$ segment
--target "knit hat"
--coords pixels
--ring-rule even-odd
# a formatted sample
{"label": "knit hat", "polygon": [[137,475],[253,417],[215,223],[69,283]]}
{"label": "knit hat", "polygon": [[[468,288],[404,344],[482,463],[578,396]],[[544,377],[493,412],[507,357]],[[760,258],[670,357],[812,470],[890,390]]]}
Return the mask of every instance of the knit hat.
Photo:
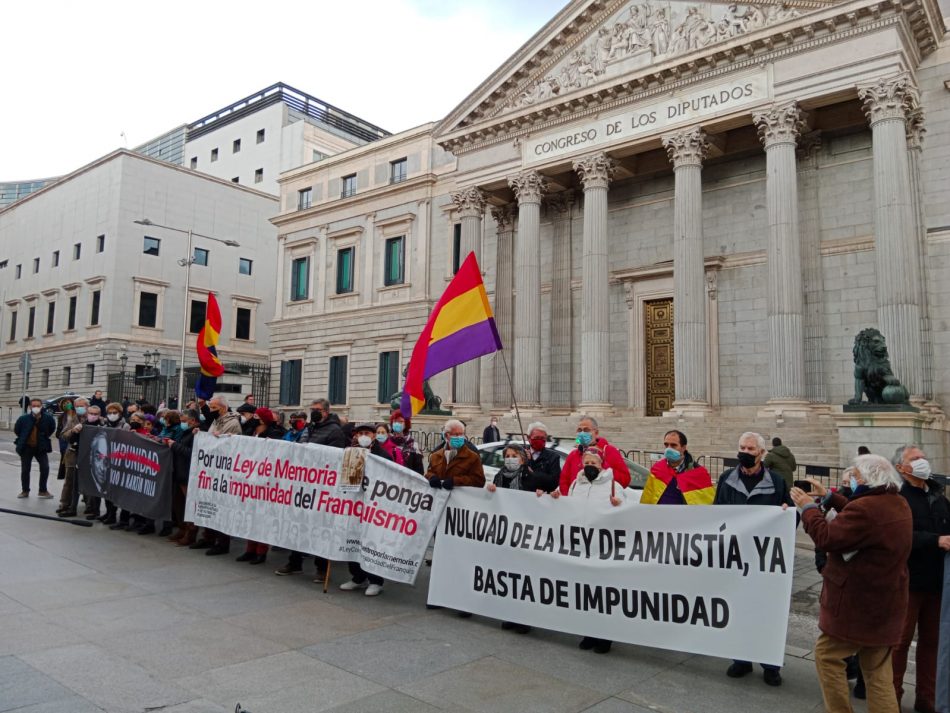
{"label": "knit hat", "polygon": [[276,423],[277,419],[276,415],[269,408],[263,407],[259,407],[254,412],[254,416],[264,423],[269,424]]}
{"label": "knit hat", "polygon": [[377,428],[376,424],[370,423],[364,423],[358,425],[353,428],[353,433],[369,431],[370,432],[375,433]]}

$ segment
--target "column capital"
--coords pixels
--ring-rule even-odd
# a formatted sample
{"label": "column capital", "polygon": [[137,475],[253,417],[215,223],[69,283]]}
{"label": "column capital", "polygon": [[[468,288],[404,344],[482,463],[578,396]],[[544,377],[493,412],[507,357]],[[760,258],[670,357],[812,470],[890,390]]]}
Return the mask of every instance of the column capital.
{"label": "column capital", "polygon": [[796,157],[799,164],[808,162],[812,168],[816,167],[816,160],[822,145],[822,138],[820,130],[815,130],[800,135],[797,142]]}
{"label": "column capital", "polygon": [[508,178],[508,184],[513,190],[517,198],[519,205],[530,203],[540,203],[542,195],[545,191],[547,187],[547,180],[543,175],[536,171],[528,170]]}
{"label": "column capital", "polygon": [[871,126],[880,121],[897,119],[907,121],[919,107],[919,92],[909,73],[905,72],[892,77],[879,79],[874,82],[858,86],[858,95],[863,104],[863,108]]}
{"label": "column capital", "polygon": [[707,136],[697,125],[662,137],[662,144],[667,151],[669,158],[675,169],[684,166],[701,166],[708,152],[709,146]]}
{"label": "column capital", "polygon": [[482,217],[487,203],[484,192],[476,186],[472,186],[453,193],[451,197],[461,217]]}
{"label": "column capital", "polygon": [[560,215],[568,212],[576,202],[577,198],[573,189],[569,189],[556,193],[545,195],[545,204],[549,212],[552,212]]}
{"label": "column capital", "polygon": [[616,168],[616,162],[602,151],[576,160],[572,162],[573,169],[578,175],[585,190],[592,188],[603,188],[607,187]]}
{"label": "column capital", "polygon": [[515,205],[511,203],[498,206],[491,206],[491,212],[492,216],[496,222],[497,226],[497,232],[508,232],[512,230],[515,222],[517,213]]}
{"label": "column capital", "polygon": [[922,141],[927,130],[924,124],[924,111],[922,107],[918,105],[911,110],[908,115],[906,125],[906,133],[909,149],[922,150]]}
{"label": "column capital", "polygon": [[782,104],[775,104],[766,110],[753,114],[753,121],[757,126],[760,139],[766,149],[778,144],[796,144],[798,138],[805,127],[805,115],[795,101]]}

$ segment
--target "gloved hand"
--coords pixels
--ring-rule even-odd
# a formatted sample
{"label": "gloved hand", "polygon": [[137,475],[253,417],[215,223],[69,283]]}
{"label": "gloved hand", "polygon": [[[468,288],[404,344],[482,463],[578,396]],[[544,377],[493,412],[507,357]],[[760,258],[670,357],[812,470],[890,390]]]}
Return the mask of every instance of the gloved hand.
{"label": "gloved hand", "polygon": [[429,479],[429,483],[432,488],[443,488],[443,481],[437,477],[432,477]]}
{"label": "gloved hand", "polygon": [[450,477],[443,480],[440,486],[447,490],[451,490],[454,486],[454,479]]}

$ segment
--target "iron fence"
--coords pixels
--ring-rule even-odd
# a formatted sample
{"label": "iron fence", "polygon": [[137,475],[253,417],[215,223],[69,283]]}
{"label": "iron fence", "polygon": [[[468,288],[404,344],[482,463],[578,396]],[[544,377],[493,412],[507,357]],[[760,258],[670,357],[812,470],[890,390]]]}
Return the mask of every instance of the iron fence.
{"label": "iron fence", "polygon": [[[111,373],[107,375],[107,400],[121,402],[125,399],[135,402],[143,400],[155,405],[164,403],[176,408],[182,406],[177,404],[177,398],[180,370],[173,375],[160,374],[156,372],[141,376],[131,372]],[[270,380],[270,369],[268,365],[250,363],[230,362],[225,364],[225,372],[218,380],[216,392],[240,394],[245,391],[255,394],[257,405],[267,406]],[[186,402],[193,398],[195,385],[200,372],[199,367],[185,367],[184,397]]]}

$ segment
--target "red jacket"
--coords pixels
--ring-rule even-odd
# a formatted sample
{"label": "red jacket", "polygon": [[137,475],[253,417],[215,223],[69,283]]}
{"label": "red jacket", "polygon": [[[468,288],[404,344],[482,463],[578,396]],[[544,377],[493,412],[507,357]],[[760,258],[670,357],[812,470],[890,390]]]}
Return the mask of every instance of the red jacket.
{"label": "red jacket", "polygon": [[[592,442],[590,446],[595,446],[603,451],[606,456],[602,467],[612,469],[615,481],[625,489],[630,485],[631,477],[627,464],[618,450],[601,437],[596,442]],[[579,472],[583,469],[582,454],[579,448],[575,448],[568,456],[561,471],[559,485],[560,490],[562,495],[568,495],[569,489]]]}
{"label": "red jacket", "polygon": [[401,449],[395,444],[391,438],[389,438],[384,442],[379,445],[389,454],[393,461],[400,465],[404,465],[404,460]]}

